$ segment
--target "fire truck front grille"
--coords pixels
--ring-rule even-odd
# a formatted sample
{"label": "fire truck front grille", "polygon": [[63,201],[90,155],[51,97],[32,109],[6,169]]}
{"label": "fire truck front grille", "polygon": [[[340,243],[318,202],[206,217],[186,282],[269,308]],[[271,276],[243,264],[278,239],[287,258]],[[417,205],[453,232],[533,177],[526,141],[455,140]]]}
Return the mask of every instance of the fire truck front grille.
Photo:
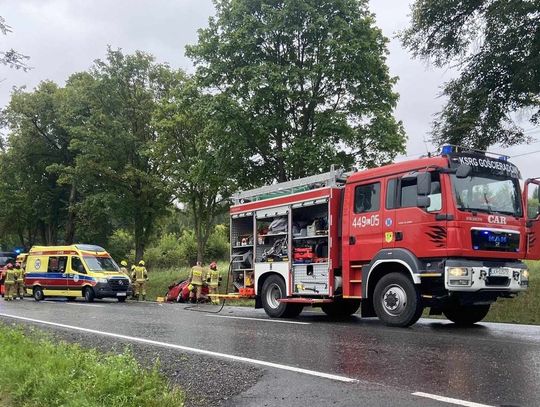
{"label": "fire truck front grille", "polygon": [[510,279],[506,277],[487,277],[486,280],[486,286],[494,286],[505,287],[509,286],[510,282]]}
{"label": "fire truck front grille", "polygon": [[118,278],[116,279],[109,279],[109,284],[112,290],[121,292],[123,291],[127,291],[129,286],[129,280],[127,279],[122,278]]}

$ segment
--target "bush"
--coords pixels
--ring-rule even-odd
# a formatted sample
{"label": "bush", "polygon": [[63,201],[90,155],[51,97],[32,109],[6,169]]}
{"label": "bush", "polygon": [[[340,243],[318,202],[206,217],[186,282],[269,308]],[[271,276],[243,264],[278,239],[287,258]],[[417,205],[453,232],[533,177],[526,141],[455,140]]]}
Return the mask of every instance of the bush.
{"label": "bush", "polygon": [[209,261],[226,259],[228,257],[230,248],[229,245],[229,228],[224,225],[216,225],[214,232],[210,236],[207,244],[206,253],[206,257]]}
{"label": "bush", "polygon": [[135,244],[133,235],[125,230],[119,229],[114,231],[112,235],[109,239],[109,244],[107,248],[108,251],[115,260],[119,261],[130,258]]}

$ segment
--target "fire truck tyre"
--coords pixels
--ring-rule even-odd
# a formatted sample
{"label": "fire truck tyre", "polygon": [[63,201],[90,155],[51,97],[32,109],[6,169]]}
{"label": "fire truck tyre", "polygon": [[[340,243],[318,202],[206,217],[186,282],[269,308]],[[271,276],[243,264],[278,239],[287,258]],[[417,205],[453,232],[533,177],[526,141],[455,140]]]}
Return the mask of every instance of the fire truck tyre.
{"label": "fire truck tyre", "polygon": [[84,290],[84,297],[85,301],[90,303],[94,301],[95,295],[94,290],[90,287],[86,287]]}
{"label": "fire truck tyre", "polygon": [[282,278],[276,275],[270,275],[264,282],[262,289],[262,303],[266,313],[271,317],[277,318],[284,317],[290,317],[297,316],[302,311],[302,307],[298,307],[299,304],[294,304],[280,303],[278,300],[286,297],[286,288],[285,283]]}
{"label": "fire truck tyre", "polygon": [[44,297],[43,289],[40,287],[34,287],[33,290],[33,296],[36,301],[39,301],[44,300],[45,296]]}
{"label": "fire truck tyre", "polygon": [[352,315],[357,311],[360,306],[360,301],[356,300],[342,300],[337,300],[332,303],[323,304],[321,308],[328,316],[335,318],[343,318],[348,317]]}
{"label": "fire truck tyre", "polygon": [[465,306],[461,305],[455,305],[444,310],[443,311],[444,315],[451,321],[458,325],[464,326],[468,325],[472,325],[480,321],[488,314],[490,307],[489,303],[488,305],[469,305]]}
{"label": "fire truck tyre", "polygon": [[118,302],[121,303],[122,303],[126,302],[126,298],[128,297],[118,297]]}
{"label": "fire truck tyre", "polygon": [[375,312],[379,319],[388,326],[405,327],[412,325],[419,320],[423,310],[423,307],[420,295],[413,282],[406,275],[399,273],[391,273],[382,277],[377,284],[374,291],[373,301]]}

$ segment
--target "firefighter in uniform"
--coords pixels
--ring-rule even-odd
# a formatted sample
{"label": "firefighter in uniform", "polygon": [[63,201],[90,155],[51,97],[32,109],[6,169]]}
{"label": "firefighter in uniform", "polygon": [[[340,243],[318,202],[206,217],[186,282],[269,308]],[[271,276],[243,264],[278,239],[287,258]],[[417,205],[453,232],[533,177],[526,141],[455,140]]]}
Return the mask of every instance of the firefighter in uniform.
{"label": "firefighter in uniform", "polygon": [[124,274],[129,278],[130,278],[130,273],[128,269],[128,264],[126,260],[122,260],[120,264],[121,264],[120,271]]}
{"label": "firefighter in uniform", "polygon": [[5,284],[5,293],[4,300],[9,301],[13,299],[13,293],[14,287],[17,277],[16,269],[15,271],[13,268],[13,264],[9,263],[6,267],[4,286]]}
{"label": "firefighter in uniform", "polygon": [[132,275],[132,279],[135,283],[135,295],[138,301],[145,300],[146,296],[146,283],[148,280],[148,275],[147,270],[145,267],[145,262],[141,259],[136,267],[135,265]]}
{"label": "firefighter in uniform", "polygon": [[209,266],[210,270],[208,277],[207,275],[207,279],[209,290],[209,294],[211,299],[213,303],[219,303],[217,297],[213,297],[212,294],[218,294],[218,290],[220,281],[221,281],[221,277],[219,271],[217,270],[217,266],[216,262],[212,262]]}
{"label": "firefighter in uniform", "polygon": [[15,268],[16,278],[15,284],[14,287],[14,296],[16,299],[17,295],[21,300],[24,298],[24,270],[19,262],[16,262]]}
{"label": "firefighter in uniform", "polygon": [[192,267],[190,273],[189,278],[190,284],[193,288],[190,291],[190,301],[195,302],[199,299],[202,293],[202,288],[203,282],[206,278],[205,271],[201,264],[201,262],[197,262],[195,266]]}

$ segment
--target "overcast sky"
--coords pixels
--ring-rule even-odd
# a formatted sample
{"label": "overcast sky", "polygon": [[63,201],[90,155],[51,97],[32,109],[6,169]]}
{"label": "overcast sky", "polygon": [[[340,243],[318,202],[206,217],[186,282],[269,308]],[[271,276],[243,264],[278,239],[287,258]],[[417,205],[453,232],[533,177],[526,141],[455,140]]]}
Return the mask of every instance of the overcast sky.
{"label": "overcast sky", "polygon": [[[0,107],[8,102],[12,86],[26,85],[30,89],[36,86],[41,80],[50,79],[62,85],[71,73],[88,69],[94,59],[104,57],[107,45],[122,49],[128,53],[138,50],[144,50],[154,55],[159,62],[167,62],[173,67],[193,72],[191,61],[184,56],[185,45],[195,43],[197,39],[197,29],[206,26],[208,18],[214,11],[211,0],[0,0],[0,14],[13,29],[13,33],[0,37],[0,49],[13,48],[31,57],[29,64],[34,68],[26,73],[0,66]],[[376,15],[378,25],[390,40],[388,62],[392,75],[400,77],[396,89],[401,96],[396,112],[396,117],[403,121],[408,137],[407,156],[414,157],[434,148],[428,141],[431,122],[444,101],[439,97],[441,85],[456,74],[450,70],[436,69],[421,61],[413,60],[394,37],[396,32],[408,25],[409,1],[383,0],[370,0],[370,8]],[[539,166],[533,162],[540,157],[539,153],[511,159],[521,168],[523,177],[540,176]],[[513,147],[502,151],[510,156],[540,150],[540,142],[534,145]],[[530,135],[540,140],[540,128],[529,130]],[[525,124],[527,130],[531,124]]]}

